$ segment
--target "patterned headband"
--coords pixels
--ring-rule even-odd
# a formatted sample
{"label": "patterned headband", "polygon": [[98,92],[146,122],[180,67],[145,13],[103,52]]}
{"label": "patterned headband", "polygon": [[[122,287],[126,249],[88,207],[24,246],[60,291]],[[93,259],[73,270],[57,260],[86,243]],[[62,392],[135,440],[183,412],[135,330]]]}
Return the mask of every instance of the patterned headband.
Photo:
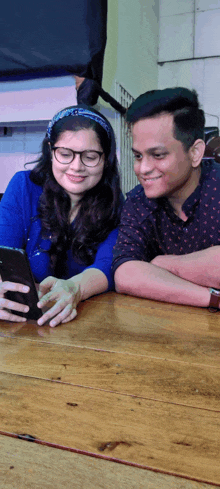
{"label": "patterned headband", "polygon": [[65,117],[70,116],[81,116],[86,117],[93,120],[102,126],[107,133],[109,138],[111,138],[111,132],[110,127],[103,117],[102,119],[101,115],[100,115],[87,109],[80,108],[76,108],[72,107],[72,108],[63,109],[55,115],[49,123],[48,126],[46,134],[48,138],[50,140],[52,128],[56,122]]}

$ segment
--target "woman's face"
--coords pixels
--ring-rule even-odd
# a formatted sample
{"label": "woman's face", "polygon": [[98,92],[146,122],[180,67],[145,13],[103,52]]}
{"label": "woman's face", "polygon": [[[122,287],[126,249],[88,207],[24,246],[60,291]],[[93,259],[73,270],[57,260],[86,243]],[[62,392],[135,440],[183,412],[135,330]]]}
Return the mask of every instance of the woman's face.
{"label": "woman's face", "polygon": [[[82,162],[79,154],[76,154],[72,162],[68,164],[59,163],[56,159],[52,149],[52,170],[54,177],[59,184],[67,193],[70,197],[73,203],[77,203],[89,189],[94,188],[101,179],[103,174],[105,158],[104,157],[104,153],[96,167],[91,167],[85,166]],[[68,130],[62,133],[56,142],[55,147],[59,147],[69,149],[73,151],[79,151],[92,150],[102,152],[104,152],[100,144],[98,137],[93,129],[81,129],[83,130],[74,131]]]}

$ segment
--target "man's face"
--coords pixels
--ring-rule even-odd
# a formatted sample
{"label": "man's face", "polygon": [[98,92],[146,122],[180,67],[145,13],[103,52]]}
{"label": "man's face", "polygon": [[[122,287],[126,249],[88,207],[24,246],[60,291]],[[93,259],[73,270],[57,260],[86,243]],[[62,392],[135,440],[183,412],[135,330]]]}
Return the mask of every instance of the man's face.
{"label": "man's face", "polygon": [[175,139],[173,128],[173,115],[165,113],[157,116],[140,120],[134,124],[132,129],[134,161],[134,170],[137,177],[144,189],[145,195],[149,198],[157,198],[166,196],[172,200],[172,198],[176,199],[185,200],[194,190],[198,183],[198,168],[194,168],[190,150],[186,152],[181,142]]}

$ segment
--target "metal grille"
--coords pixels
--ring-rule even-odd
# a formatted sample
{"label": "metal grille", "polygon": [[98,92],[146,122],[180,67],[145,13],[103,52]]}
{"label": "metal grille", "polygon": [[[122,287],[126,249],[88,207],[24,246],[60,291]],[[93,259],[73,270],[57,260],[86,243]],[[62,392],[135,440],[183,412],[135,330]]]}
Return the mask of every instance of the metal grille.
{"label": "metal grille", "polygon": [[[133,169],[133,157],[131,149],[132,144],[130,135],[128,127],[123,116],[117,113],[116,116],[116,135],[117,145],[119,149],[118,153],[118,157],[120,165],[121,181],[122,190],[124,194],[130,190],[138,184],[138,181]],[[127,108],[128,108],[134,99],[130,94],[130,93],[125,90],[123,86],[116,82],[116,99],[120,104]]]}

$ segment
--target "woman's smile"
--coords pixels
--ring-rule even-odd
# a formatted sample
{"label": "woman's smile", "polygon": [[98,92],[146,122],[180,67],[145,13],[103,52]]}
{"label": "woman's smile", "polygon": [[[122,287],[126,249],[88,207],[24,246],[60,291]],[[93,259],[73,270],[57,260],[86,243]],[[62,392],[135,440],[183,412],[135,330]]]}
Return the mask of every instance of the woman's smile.
{"label": "woman's smile", "polygon": [[67,178],[71,181],[75,183],[80,183],[84,181],[86,177],[87,176],[73,175],[66,173]]}

